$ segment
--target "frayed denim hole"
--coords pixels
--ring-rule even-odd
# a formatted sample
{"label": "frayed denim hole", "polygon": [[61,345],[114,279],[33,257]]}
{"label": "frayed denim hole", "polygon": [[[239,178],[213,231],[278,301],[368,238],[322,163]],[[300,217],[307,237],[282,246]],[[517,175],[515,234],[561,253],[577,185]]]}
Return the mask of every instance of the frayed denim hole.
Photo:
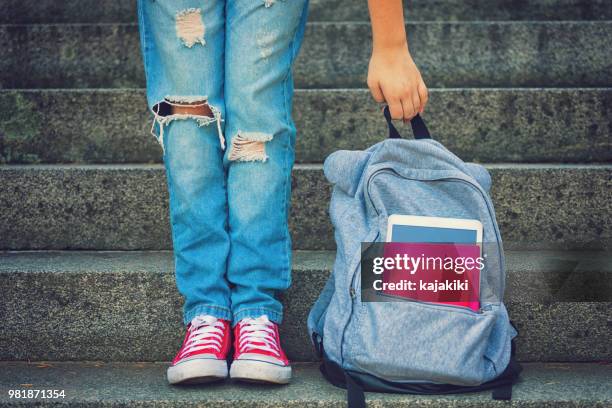
{"label": "frayed denim hole", "polygon": [[[195,120],[199,126],[206,126],[216,122],[221,149],[225,150],[225,139],[223,135],[221,124],[222,120],[221,113],[219,109],[209,104],[207,96],[166,96],[164,99],[153,106],[152,110],[154,117],[151,129],[151,134],[156,137],[165,154],[164,137],[164,127],[174,120]],[[212,113],[212,116],[187,113],[172,113],[172,106],[207,106]],[[155,133],[155,127],[156,123],[159,131],[159,135]]]}
{"label": "frayed denim hole", "polygon": [[201,9],[197,8],[189,8],[189,9],[178,11],[175,17],[175,27],[177,36],[182,42],[185,47],[191,48],[196,44],[206,45],[204,37],[205,33],[205,27],[202,18]]}
{"label": "frayed denim hole", "polygon": [[272,135],[259,132],[242,132],[240,131],[232,138],[230,150],[228,157],[228,161],[244,161],[242,162],[257,161],[266,162],[268,158],[266,151],[266,143],[272,139]]}

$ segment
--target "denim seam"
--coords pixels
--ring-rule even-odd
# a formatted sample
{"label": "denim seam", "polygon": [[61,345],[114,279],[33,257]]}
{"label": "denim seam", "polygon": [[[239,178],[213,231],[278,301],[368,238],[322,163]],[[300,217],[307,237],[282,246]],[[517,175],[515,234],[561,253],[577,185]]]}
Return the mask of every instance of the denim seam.
{"label": "denim seam", "polygon": [[138,0],[137,5],[138,14],[140,31],[140,38],[142,43],[143,65],[145,68],[147,65],[147,42],[146,37],[147,37],[145,20],[144,17],[144,11],[143,7],[142,0]]}
{"label": "denim seam", "polygon": [[191,319],[187,319],[188,314],[194,317],[200,314],[199,311],[207,310],[212,311],[219,311],[223,313],[224,317],[227,317],[231,319],[232,315],[231,309],[227,307],[215,305],[204,305],[200,304],[193,307],[188,311],[184,313],[184,321],[186,325]]}
{"label": "denim seam", "polygon": [[254,307],[250,307],[242,308],[235,312],[235,314],[239,313],[240,312],[252,310],[262,309],[263,310],[273,310],[268,307],[260,306],[256,306]]}
{"label": "denim seam", "polygon": [[203,308],[213,308],[222,310],[226,310],[228,311],[231,309],[229,308],[224,306],[212,305],[201,305],[194,307],[194,309]]}
{"label": "denim seam", "polygon": [[[290,46],[291,52],[289,68],[288,69],[283,80],[283,99],[285,115],[285,123],[290,123],[291,119],[291,112],[289,111],[288,94],[287,90],[289,79],[291,75],[291,68],[297,56],[295,49],[296,38],[299,31],[301,22],[306,8],[306,5],[303,9],[293,34]],[[286,242],[284,255],[285,259],[284,286],[289,286],[291,279],[291,260],[289,256],[291,249],[291,238],[287,228],[284,228],[285,242]],[[285,143],[283,168],[288,168],[288,160],[289,150],[291,147],[291,141],[289,137]],[[287,195],[285,192],[283,199],[283,215],[284,219],[288,220]],[[291,175],[291,171],[288,171],[283,180],[283,191],[286,191]]]}
{"label": "denim seam", "polygon": [[[266,314],[266,312],[268,312],[270,316],[268,317],[272,316],[274,318],[270,320],[278,320],[279,324],[282,319],[282,311],[277,311],[272,309],[268,307],[250,307],[246,308],[243,308],[233,313],[234,320],[236,320],[235,317],[250,311],[254,310],[258,310],[262,311],[262,314]],[[233,322],[237,324],[237,321]]]}
{"label": "denim seam", "polygon": [[[285,169],[285,175],[283,179],[283,204],[282,208],[283,212],[283,218],[287,224],[288,223],[287,198],[288,178],[291,177],[291,171],[288,167],[288,157],[290,153],[289,151],[291,143],[289,134],[285,141],[283,160],[283,169]],[[288,231],[288,225],[283,225],[283,233],[285,237],[284,254],[285,261],[283,275],[284,286],[288,286],[290,282],[290,273],[291,275],[289,254],[290,248],[290,240],[291,238]],[[285,110],[286,122],[287,124],[290,119],[288,112],[287,94],[286,90],[289,74],[287,74],[284,81],[283,88],[284,97],[283,98]]]}
{"label": "denim seam", "polygon": [[206,309],[214,309],[223,311],[227,311],[231,313],[231,309],[227,307],[214,305],[200,305],[193,307],[189,312],[190,314],[193,310]]}

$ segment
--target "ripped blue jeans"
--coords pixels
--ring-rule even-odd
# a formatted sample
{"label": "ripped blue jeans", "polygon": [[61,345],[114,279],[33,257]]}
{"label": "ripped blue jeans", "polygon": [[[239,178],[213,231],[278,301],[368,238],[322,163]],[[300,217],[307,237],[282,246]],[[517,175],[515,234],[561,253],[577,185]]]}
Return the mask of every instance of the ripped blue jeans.
{"label": "ripped blue jeans", "polygon": [[[282,306],[277,296],[289,287],[291,279],[291,242],[287,224],[296,129],[291,118],[293,86],[291,68],[302,42],[306,18],[307,0],[138,0],[140,37],[147,81],[147,100],[154,117],[152,131],[162,145],[168,188],[177,288],[184,297],[184,322],[188,323],[196,315],[207,314],[237,323],[240,319],[267,314],[272,321],[280,323],[282,319]],[[173,105],[206,105],[211,115],[175,113]]]}

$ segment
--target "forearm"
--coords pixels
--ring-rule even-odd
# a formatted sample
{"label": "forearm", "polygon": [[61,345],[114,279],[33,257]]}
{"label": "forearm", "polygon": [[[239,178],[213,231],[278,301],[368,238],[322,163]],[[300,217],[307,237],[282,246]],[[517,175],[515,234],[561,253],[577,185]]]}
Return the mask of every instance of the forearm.
{"label": "forearm", "polygon": [[376,102],[384,102],[388,104],[392,118],[409,120],[417,114],[422,113],[427,102],[428,96],[427,88],[415,63],[410,55],[404,22],[403,5],[402,0],[368,0],[371,21],[373,40],[372,55],[369,63],[367,84]]}
{"label": "forearm", "polygon": [[403,0],[368,0],[368,4],[372,28],[373,44],[373,52],[389,50],[395,50],[403,48],[407,48],[407,40],[404,21],[403,4]]}

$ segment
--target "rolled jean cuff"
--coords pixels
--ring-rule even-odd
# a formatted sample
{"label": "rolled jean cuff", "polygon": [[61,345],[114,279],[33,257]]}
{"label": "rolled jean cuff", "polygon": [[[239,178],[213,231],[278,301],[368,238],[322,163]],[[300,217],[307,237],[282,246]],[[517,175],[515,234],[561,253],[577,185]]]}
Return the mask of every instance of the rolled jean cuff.
{"label": "rolled jean cuff", "polygon": [[184,313],[184,324],[186,325],[190,323],[193,318],[200,315],[209,315],[224,320],[231,321],[232,315],[230,309],[226,307],[214,305],[197,305]]}
{"label": "rolled jean cuff", "polygon": [[244,308],[234,312],[232,326],[234,326],[241,320],[245,318],[255,318],[259,317],[263,315],[267,315],[269,320],[277,324],[282,324],[282,311],[278,311],[266,308],[256,307],[254,308]]}

